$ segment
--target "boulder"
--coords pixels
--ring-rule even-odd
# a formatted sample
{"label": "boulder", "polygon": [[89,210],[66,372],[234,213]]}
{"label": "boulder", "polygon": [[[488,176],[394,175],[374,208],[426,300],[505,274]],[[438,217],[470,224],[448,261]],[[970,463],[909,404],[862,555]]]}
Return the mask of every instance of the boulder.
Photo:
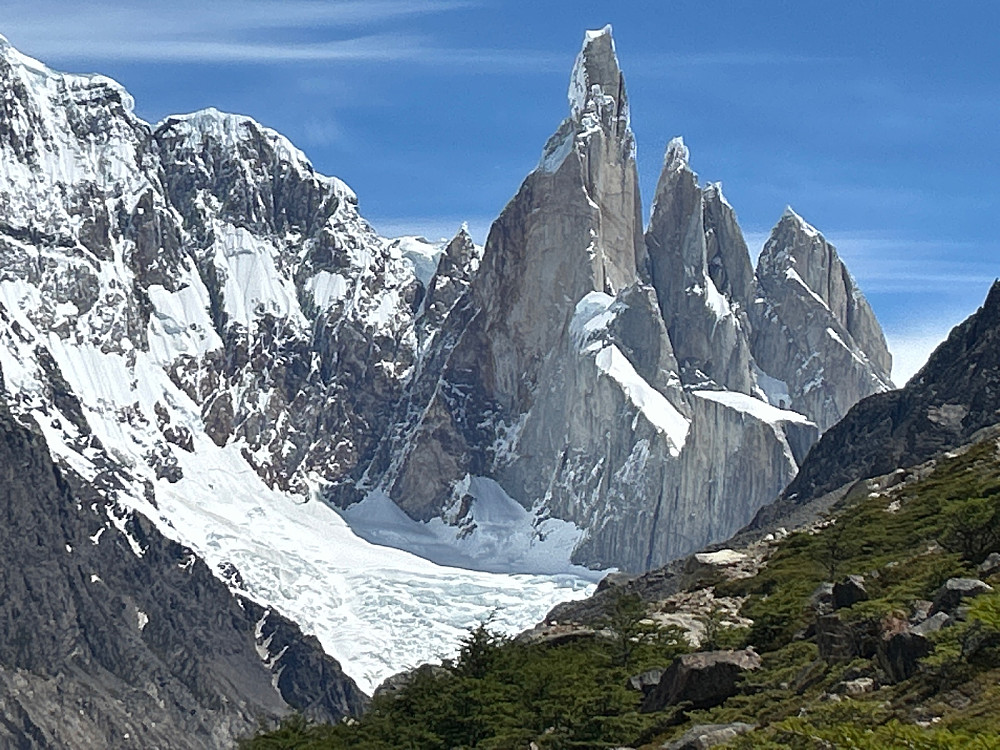
{"label": "boulder", "polygon": [[839,691],[847,695],[857,695],[871,693],[876,689],[876,683],[874,679],[870,677],[861,677],[856,679],[844,681],[839,687]]}
{"label": "boulder", "polygon": [[750,649],[736,651],[730,650],[690,653],[677,657],[661,677],[658,685],[644,700],[640,710],[644,712],[657,711],[667,707],[684,703],[694,708],[709,708],[720,704],[736,693],[739,678],[743,673],[759,669],[761,662],[760,656]]}
{"label": "boulder", "polygon": [[842,620],[836,613],[817,618],[815,636],[820,655],[827,663],[845,662],[858,657],[871,658],[877,650],[882,634],[879,621],[870,620],[850,621]]}
{"label": "boulder", "polygon": [[910,632],[924,637],[930,633],[936,632],[947,626],[952,624],[952,619],[946,612],[938,612],[917,625],[911,628]]}
{"label": "boulder", "polygon": [[877,661],[891,683],[897,683],[909,678],[917,672],[919,659],[929,654],[932,649],[930,642],[925,636],[912,630],[907,630],[893,635],[880,643],[877,653]]}
{"label": "boulder", "polygon": [[984,577],[988,577],[1000,573],[1000,553],[993,552],[978,567],[978,572]]}
{"label": "boulder", "polygon": [[698,725],[685,732],[681,737],[668,743],[661,745],[662,750],[703,750],[727,743],[739,736],[755,730],[755,725],[740,722],[725,724],[710,724]]}
{"label": "boulder", "polygon": [[931,613],[943,612],[954,613],[963,600],[992,592],[993,588],[987,584],[977,579],[967,578],[950,578],[936,592],[933,602]]}
{"label": "boulder", "polygon": [[864,583],[864,577],[856,575],[850,575],[843,581],[836,583],[832,588],[832,597],[834,610],[853,606],[857,602],[865,601],[869,598]]}
{"label": "boulder", "polygon": [[926,600],[914,600],[910,605],[912,612],[909,622],[914,625],[921,623],[929,617],[933,606],[933,602]]}
{"label": "boulder", "polygon": [[630,677],[627,683],[628,688],[641,692],[646,696],[658,686],[665,671],[663,668],[655,668]]}

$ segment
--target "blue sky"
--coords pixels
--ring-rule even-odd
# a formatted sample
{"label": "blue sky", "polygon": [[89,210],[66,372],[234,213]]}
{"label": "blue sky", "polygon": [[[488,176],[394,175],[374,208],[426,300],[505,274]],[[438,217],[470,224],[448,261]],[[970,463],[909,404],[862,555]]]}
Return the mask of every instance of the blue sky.
{"label": "blue sky", "polygon": [[6,0],[0,8],[0,31],[20,49],[60,69],[103,72],[127,85],[147,121],[208,106],[245,113],[291,137],[321,171],[341,177],[358,192],[362,211],[382,232],[449,236],[465,220],[479,240],[539,157],[543,143],[565,115],[567,79],[585,29],[612,24],[631,99],[644,201],[649,205],[666,141],[682,134],[692,151],[692,165],[705,181],[721,180],[751,243],[758,246],[788,203],[836,243],[883,323],[905,377],[949,329],[977,307],[1000,270],[1000,148],[996,145],[1000,118],[1000,4],[993,2],[633,2],[454,0],[283,0],[177,0],[173,3],[45,0]]}

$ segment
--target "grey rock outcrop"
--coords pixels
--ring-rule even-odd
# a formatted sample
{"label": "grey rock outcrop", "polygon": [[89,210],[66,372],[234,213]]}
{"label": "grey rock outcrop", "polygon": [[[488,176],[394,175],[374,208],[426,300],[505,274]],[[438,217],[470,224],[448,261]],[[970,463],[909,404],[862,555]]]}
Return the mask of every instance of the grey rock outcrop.
{"label": "grey rock outcrop", "polygon": [[994,588],[977,579],[965,578],[950,578],[936,592],[930,614],[944,613],[953,614],[963,601],[993,592]]}
{"label": "grey rock outcrop", "polygon": [[809,416],[824,431],[839,421],[856,402],[871,394],[891,390],[891,356],[873,311],[836,252],[823,236],[789,208],[772,231],[757,263],[757,288],[750,314],[753,331],[752,350],[756,364],[770,379],[771,400],[789,399],[786,406]]}
{"label": "grey rock outcrop", "polygon": [[754,730],[756,726],[743,722],[735,722],[726,724],[707,724],[694,726],[677,739],[661,746],[662,750],[704,750],[728,743],[740,736]]}
{"label": "grey rock outcrop", "polygon": [[893,634],[880,642],[876,654],[877,661],[891,683],[898,683],[911,677],[918,671],[920,659],[930,654],[933,648],[928,638],[923,633],[912,630],[906,630],[902,632]]}
{"label": "grey rock outcrop", "polygon": [[858,657],[867,658],[874,656],[882,639],[882,628],[878,621],[864,619],[860,620],[851,620],[836,613],[817,616],[815,627],[815,636],[820,657],[830,663],[845,662]]}
{"label": "grey rock outcrop", "polygon": [[924,636],[936,632],[953,623],[950,615],[944,612],[938,612],[918,624],[911,627],[910,631],[918,635]]}
{"label": "grey rock outcrop", "polygon": [[627,684],[630,689],[640,692],[645,696],[654,690],[658,685],[666,669],[662,668],[655,668],[630,677]]}
{"label": "grey rock outcrop", "polygon": [[1000,553],[993,552],[989,554],[985,560],[978,566],[978,572],[984,577],[988,577],[993,576],[1000,572]]}
{"label": "grey rock outcrop", "polygon": [[762,509],[751,526],[760,528],[779,523],[789,514],[809,507],[812,502],[849,482],[892,473],[901,467],[911,467],[930,459],[937,454],[967,444],[979,430],[995,424],[1000,401],[1000,284],[995,282],[979,310],[952,330],[947,339],[933,352],[925,366],[901,390],[872,395],[856,404],[842,421],[825,433],[802,465],[798,474],[775,503]]}
{"label": "grey rock outcrop", "polygon": [[640,710],[644,712],[658,711],[673,705],[686,704],[695,709],[709,708],[720,704],[736,693],[738,681],[744,673],[758,669],[761,664],[760,657],[750,649],[738,651],[722,651],[700,652],[682,655],[676,658],[663,674],[657,686],[643,701]]}
{"label": "grey rock outcrop", "polygon": [[838,609],[850,607],[859,602],[868,600],[868,593],[865,584],[864,577],[856,575],[850,575],[845,579],[833,585],[831,593],[832,596],[833,608]]}

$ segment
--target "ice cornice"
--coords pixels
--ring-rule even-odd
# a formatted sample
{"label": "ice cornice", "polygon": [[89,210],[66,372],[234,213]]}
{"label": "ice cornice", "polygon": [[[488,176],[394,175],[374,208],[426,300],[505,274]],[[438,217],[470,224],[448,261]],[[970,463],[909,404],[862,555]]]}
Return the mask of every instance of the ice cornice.
{"label": "ice cornice", "polygon": [[52,97],[51,92],[61,84],[69,91],[72,99],[74,91],[88,91],[100,88],[109,90],[117,96],[123,108],[134,120],[138,120],[134,114],[134,99],[120,83],[104,75],[92,73],[71,73],[54,70],[38,60],[21,52],[5,37],[0,34],[0,58],[6,61],[11,67],[20,72],[20,76],[27,86],[37,96]]}

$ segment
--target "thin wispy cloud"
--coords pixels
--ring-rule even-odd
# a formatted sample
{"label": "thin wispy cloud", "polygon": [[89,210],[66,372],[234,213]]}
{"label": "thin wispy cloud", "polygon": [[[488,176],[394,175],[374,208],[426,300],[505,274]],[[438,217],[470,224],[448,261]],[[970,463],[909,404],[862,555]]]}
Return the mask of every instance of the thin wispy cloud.
{"label": "thin wispy cloud", "polygon": [[86,60],[118,60],[152,62],[259,63],[365,61],[392,61],[419,60],[424,54],[416,38],[398,35],[382,34],[321,43],[288,43],[151,39],[111,40],[90,40],[74,39],[61,42],[45,56],[55,59]]}
{"label": "thin wispy cloud", "polygon": [[173,3],[135,2],[128,5],[107,1],[70,3],[60,0],[15,1],[5,3],[0,10],[0,21],[5,29],[54,39],[81,36],[81,28],[88,30],[86,36],[117,37],[124,31],[138,37],[191,36],[197,35],[210,36],[220,32],[359,27],[475,7],[476,2],[443,0],[375,0],[324,2],[316,0],[216,0],[210,3],[182,0]]}
{"label": "thin wispy cloud", "polygon": [[[62,0],[14,1],[0,6],[0,33],[30,54],[48,60],[79,62],[115,61],[185,63],[298,63],[352,61],[399,62],[444,66],[460,65],[494,72],[564,73],[573,55],[519,48],[456,48],[435,44],[433,40],[398,28],[410,19],[456,12],[483,5],[472,0],[285,0],[217,0],[210,3],[182,0],[172,3],[135,2],[128,5],[108,0],[74,3]],[[646,75],[688,67],[770,65],[820,61],[826,59],[766,52],[724,52],[644,55],[630,60],[635,74]]]}
{"label": "thin wispy cloud", "polygon": [[654,53],[628,56],[627,61],[633,76],[655,76],[673,72],[680,68],[700,67],[759,66],[777,66],[793,64],[820,64],[842,62],[844,58],[793,54],[769,51],[723,51],[714,52],[692,53]]}
{"label": "thin wispy cloud", "polygon": [[71,3],[46,1],[5,3],[0,9],[0,32],[31,55],[48,60],[92,63],[106,60],[136,62],[193,63],[265,63],[402,62],[431,65],[474,67],[499,71],[515,70],[541,72],[563,71],[568,57],[535,50],[456,48],[438,45],[428,36],[414,33],[402,23],[413,17],[444,14],[472,7],[479,3],[446,0],[338,2],[315,2],[307,0],[280,2],[217,0],[211,3],[183,2],[167,4],[140,3],[129,6],[108,2]]}

